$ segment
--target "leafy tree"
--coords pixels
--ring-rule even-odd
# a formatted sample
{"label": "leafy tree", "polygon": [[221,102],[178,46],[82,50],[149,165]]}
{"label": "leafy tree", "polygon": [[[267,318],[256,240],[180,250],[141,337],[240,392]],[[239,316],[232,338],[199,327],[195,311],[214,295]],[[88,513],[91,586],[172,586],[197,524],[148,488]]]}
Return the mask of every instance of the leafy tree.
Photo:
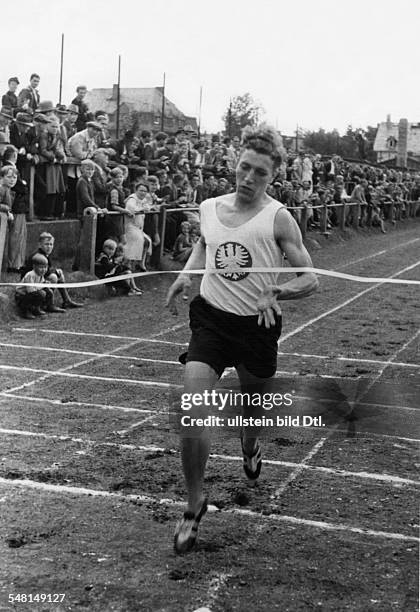
{"label": "leafy tree", "polygon": [[235,96],[231,101],[225,113],[222,118],[224,122],[226,134],[231,137],[236,136],[240,136],[242,129],[247,125],[257,125],[265,111],[261,104],[255,101],[249,93],[246,93],[240,96]]}

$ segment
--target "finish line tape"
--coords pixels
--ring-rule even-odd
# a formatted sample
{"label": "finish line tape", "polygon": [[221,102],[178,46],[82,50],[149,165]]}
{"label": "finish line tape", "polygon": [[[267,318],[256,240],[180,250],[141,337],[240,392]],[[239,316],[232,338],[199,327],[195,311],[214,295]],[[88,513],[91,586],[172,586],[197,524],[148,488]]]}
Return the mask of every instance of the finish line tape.
{"label": "finish line tape", "polygon": [[[219,274],[234,273],[243,274],[244,272],[253,273],[274,273],[278,274],[311,272],[322,276],[326,276],[355,282],[377,284],[398,284],[420,286],[420,280],[388,278],[381,278],[357,276],[334,271],[308,267],[270,268],[265,268],[233,267],[231,268],[216,269],[178,270],[170,270],[139,272],[99,279],[87,281],[71,283],[48,283],[48,288],[82,288],[103,285],[129,279],[166,274],[174,274],[203,275],[204,273]],[[10,286],[14,287],[23,286],[30,286],[40,288],[45,287],[45,283],[32,283],[0,282],[0,286]],[[420,265],[420,260],[419,262],[410,267],[415,267]]]}

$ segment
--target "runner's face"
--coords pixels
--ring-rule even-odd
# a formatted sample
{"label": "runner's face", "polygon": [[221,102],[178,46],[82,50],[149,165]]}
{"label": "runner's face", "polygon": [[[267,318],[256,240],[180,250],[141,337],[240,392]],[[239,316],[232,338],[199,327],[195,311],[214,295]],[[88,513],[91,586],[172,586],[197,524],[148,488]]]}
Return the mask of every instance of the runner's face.
{"label": "runner's face", "polygon": [[241,155],[236,170],[237,194],[240,200],[247,203],[256,202],[265,192],[268,185],[271,181],[273,177],[273,163],[271,159],[268,155],[258,153],[251,149],[246,149]]}

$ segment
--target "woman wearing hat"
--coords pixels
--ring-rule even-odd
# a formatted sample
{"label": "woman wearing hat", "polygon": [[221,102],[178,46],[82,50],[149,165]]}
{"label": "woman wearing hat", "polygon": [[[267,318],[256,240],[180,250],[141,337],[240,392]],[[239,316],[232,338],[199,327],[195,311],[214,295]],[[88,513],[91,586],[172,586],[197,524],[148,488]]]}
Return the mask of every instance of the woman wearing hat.
{"label": "woman wearing hat", "polygon": [[44,196],[39,207],[39,212],[40,216],[46,219],[51,219],[61,216],[65,190],[61,164],[65,161],[65,155],[62,142],[59,133],[59,123],[57,117],[48,123],[46,132],[41,133],[39,140],[39,147],[40,163],[37,168],[37,172],[41,180],[45,184]]}

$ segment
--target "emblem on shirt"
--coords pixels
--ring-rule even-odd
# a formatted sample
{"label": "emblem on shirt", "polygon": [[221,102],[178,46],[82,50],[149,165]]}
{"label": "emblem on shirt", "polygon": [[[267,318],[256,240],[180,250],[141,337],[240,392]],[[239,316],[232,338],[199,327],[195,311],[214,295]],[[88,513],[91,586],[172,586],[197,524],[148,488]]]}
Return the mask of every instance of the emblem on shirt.
{"label": "emblem on shirt", "polygon": [[[241,272],[237,271],[238,268],[248,268],[252,266],[252,258],[250,253],[242,244],[235,242],[226,242],[217,248],[215,256],[215,263],[216,269],[226,269],[226,273],[222,274],[223,277],[229,280],[234,281],[242,280],[248,276],[249,272]],[[234,271],[229,272],[229,270],[236,270]]]}

